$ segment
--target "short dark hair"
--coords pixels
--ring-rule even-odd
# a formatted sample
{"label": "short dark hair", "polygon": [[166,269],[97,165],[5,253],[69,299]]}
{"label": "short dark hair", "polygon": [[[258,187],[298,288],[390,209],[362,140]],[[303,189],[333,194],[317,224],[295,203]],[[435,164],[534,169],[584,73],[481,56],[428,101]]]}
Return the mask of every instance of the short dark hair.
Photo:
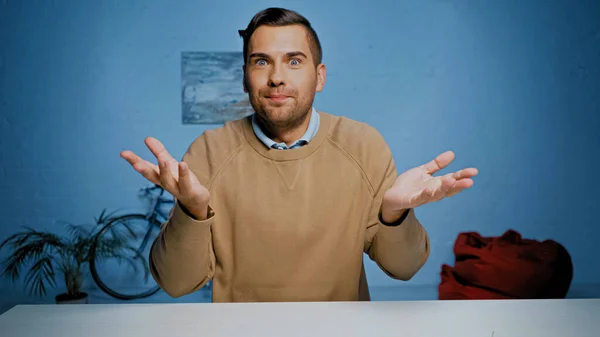
{"label": "short dark hair", "polygon": [[309,44],[314,61],[316,66],[322,62],[322,48],[317,34],[310,23],[306,18],[295,11],[276,7],[271,7],[257,13],[252,19],[245,30],[239,30],[238,33],[243,39],[243,50],[244,64],[246,64],[248,53],[248,44],[251,37],[255,30],[262,25],[275,26],[300,25],[304,26],[308,33]]}

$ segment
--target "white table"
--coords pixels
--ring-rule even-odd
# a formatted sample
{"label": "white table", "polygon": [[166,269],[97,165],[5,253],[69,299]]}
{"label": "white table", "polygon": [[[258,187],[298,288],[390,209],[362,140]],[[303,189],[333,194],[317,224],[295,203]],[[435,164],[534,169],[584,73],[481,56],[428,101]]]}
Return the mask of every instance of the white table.
{"label": "white table", "polygon": [[305,303],[169,304],[101,304],[73,305],[18,305],[0,316],[0,336],[7,337],[73,337],[77,336],[104,337],[119,337],[216,336],[220,337],[289,336],[316,337],[320,336],[419,337],[491,337],[538,337],[600,337],[600,299],[570,299],[563,300],[507,301],[418,301],[396,302]]}

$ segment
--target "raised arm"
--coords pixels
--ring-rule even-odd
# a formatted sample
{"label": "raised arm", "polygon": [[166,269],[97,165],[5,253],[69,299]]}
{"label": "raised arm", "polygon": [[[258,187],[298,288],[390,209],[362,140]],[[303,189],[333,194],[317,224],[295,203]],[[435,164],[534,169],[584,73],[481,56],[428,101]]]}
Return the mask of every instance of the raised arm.
{"label": "raised arm", "polygon": [[391,152],[380,137],[376,137],[377,141],[373,151],[379,154],[379,162],[384,166],[376,172],[383,172],[373,177],[379,177],[370,215],[365,242],[365,252],[392,278],[403,280],[409,280],[416,274],[425,263],[430,253],[430,244],[428,234],[415,215],[415,208],[424,204],[437,201],[452,196],[473,185],[472,177],[478,174],[477,168],[467,168],[440,176],[433,176],[433,174],[449,165],[454,159],[454,153],[449,151],[442,153],[432,160],[422,165],[410,169],[398,176]]}
{"label": "raised arm", "polygon": [[384,178],[379,191],[374,198],[367,228],[367,236],[365,246],[365,251],[389,277],[400,280],[409,280],[416,274],[425,263],[428,258],[430,250],[428,233],[415,216],[414,209],[404,210],[397,219],[390,219],[386,223],[382,217],[382,203],[384,194],[394,183],[397,177],[395,166],[390,154]]}
{"label": "raised arm", "polygon": [[161,142],[150,137],[145,140],[147,146],[157,159],[158,165],[142,159],[131,151],[122,151],[121,156],[129,162],[133,167],[137,171],[151,182],[159,185],[174,196],[175,202],[168,219],[162,226],[159,234],[152,246],[149,259],[151,273],[156,281],[166,293],[173,297],[179,297],[190,293],[200,288],[210,280],[214,273],[215,258],[212,246],[211,227],[215,220],[215,215],[209,207],[210,194],[207,188],[202,185],[189,165],[193,160],[191,153],[188,149],[181,162],[176,161],[167,151]]}

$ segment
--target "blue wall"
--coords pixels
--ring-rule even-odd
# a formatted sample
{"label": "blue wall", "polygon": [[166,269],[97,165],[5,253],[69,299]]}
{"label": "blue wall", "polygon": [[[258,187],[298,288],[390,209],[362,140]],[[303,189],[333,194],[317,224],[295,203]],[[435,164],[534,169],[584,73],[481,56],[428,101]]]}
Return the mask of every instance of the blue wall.
{"label": "blue wall", "polygon": [[[474,165],[481,171],[473,189],[453,198],[419,208],[417,214],[432,236],[432,257],[415,278],[406,283],[391,280],[369,262],[367,272],[375,299],[434,298],[441,264],[453,262],[452,247],[458,232],[474,230],[484,235],[499,235],[511,227],[529,238],[558,240],[571,252],[575,267],[574,292],[578,296],[597,296],[600,283],[600,261],[596,241],[600,234],[597,218],[599,182],[596,171],[600,161],[600,3],[596,1],[378,1],[368,4],[364,1],[226,1],[29,1],[3,1],[0,10],[0,194],[0,238],[5,238],[22,226],[63,230],[55,221],[90,222],[103,208],[131,210],[141,206],[135,192],[147,182],[119,157],[119,152],[129,148],[151,159],[142,139],[150,134],[161,139],[174,156],[180,158],[191,141],[206,129],[219,126],[182,126],[180,99],[180,52],[185,51],[240,51],[243,45],[237,34],[257,11],[270,6],[282,6],[297,10],[312,21],[322,41],[328,74],[325,90],[317,96],[316,108],[370,123],[384,135],[392,149],[400,171],[420,164],[450,148],[458,154],[451,170]],[[31,301],[2,279],[0,293],[20,301]],[[417,295],[407,295],[407,289],[422,289]]]}

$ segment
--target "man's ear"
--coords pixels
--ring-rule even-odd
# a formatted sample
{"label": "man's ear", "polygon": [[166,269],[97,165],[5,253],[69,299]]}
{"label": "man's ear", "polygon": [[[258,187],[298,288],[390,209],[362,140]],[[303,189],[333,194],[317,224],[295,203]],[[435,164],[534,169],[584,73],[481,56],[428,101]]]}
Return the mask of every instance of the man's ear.
{"label": "man's ear", "polygon": [[244,64],[243,67],[243,77],[242,81],[243,83],[243,87],[244,93],[248,93],[248,90],[246,82],[246,68]]}
{"label": "man's ear", "polygon": [[315,90],[318,92],[322,91],[326,81],[326,68],[324,64],[319,64],[317,67],[317,81]]}

